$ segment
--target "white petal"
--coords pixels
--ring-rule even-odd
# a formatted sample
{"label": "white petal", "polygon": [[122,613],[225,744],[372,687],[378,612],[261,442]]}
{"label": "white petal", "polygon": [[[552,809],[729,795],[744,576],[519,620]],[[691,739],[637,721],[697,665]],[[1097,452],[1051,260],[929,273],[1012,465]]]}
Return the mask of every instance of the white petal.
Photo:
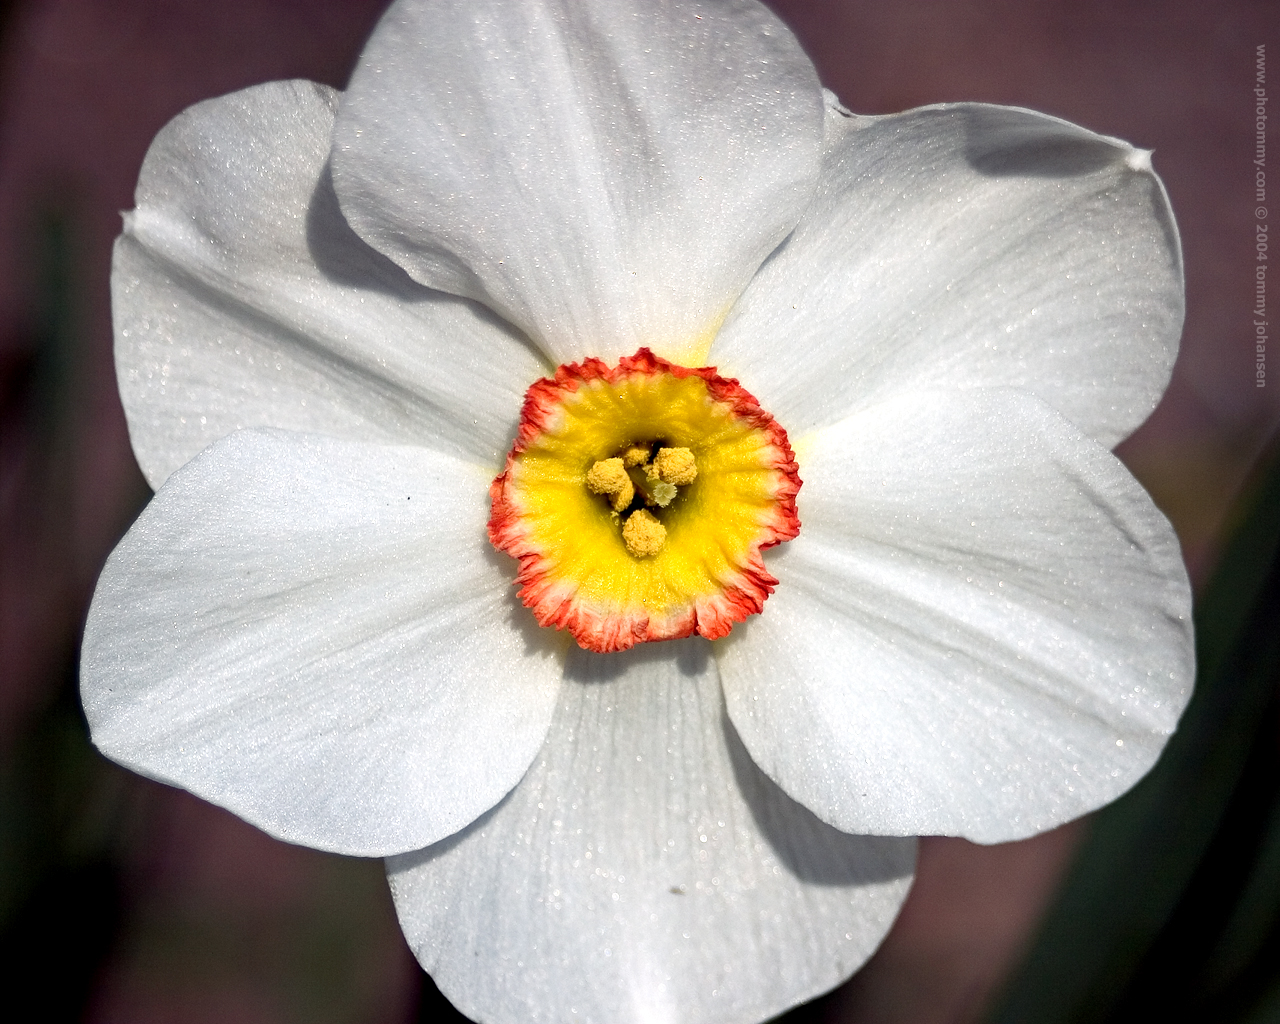
{"label": "white petal", "polygon": [[456,831],[499,800],[515,784],[539,749],[554,707],[562,663],[511,597],[510,567],[490,549],[484,535],[488,480],[475,468],[427,450],[355,443],[274,431],[233,433],[172,475],[107,562],[90,609],[82,657],[82,694],[94,741],[108,756],[144,774],[184,787],[285,840],[350,854],[379,855],[417,848]]}
{"label": "white petal", "polygon": [[112,279],[118,377],[135,451],[152,487],[214,440],[240,427],[267,426],[321,432],[350,439],[422,444],[496,466],[510,443],[524,389],[548,369],[528,343],[481,306],[423,288],[358,238],[341,217],[326,169],[336,93],[324,86],[298,81],[270,83],[193,106],[168,124],[152,143],[141,173],[135,202],[116,247]]}
{"label": "white petal", "polygon": [[785,26],[755,0],[573,3],[569,0],[469,0],[465,3],[401,0],[378,24],[344,97],[334,134],[334,181],[346,216],[363,237],[424,283],[484,301],[539,342],[557,364],[592,355],[611,360],[647,344],[665,356],[698,362],[728,309],[760,262],[792,228],[809,198],[818,167],[822,129],[821,94],[813,67]]}
{"label": "white petal", "polygon": [[1032,392],[1108,448],[1129,434],[1151,411],[1169,380],[1183,319],[1182,266],[1177,232],[1162,184],[1150,169],[1150,154],[1054,118],[1021,109],[961,103],[881,118],[851,118],[829,109],[826,152],[818,194],[789,241],[763,268],[727,321],[710,358],[722,371],[739,377],[795,437],[901,391],[935,387],[1017,386]]}
{"label": "white petal", "polygon": [[1194,670],[1189,586],[1169,524],[1116,459],[1034,398],[1021,393],[972,391],[904,395],[819,433],[801,464],[800,534],[768,561],[781,582],[760,616],[741,626],[717,650],[730,714],[752,756],[788,793],[840,828],[886,834],[954,834],[991,843],[1028,836],[1102,805],[1129,788],[1155,762],[1190,695]]}
{"label": "white petal", "polygon": [[575,1021],[611,1024],[690,1021],[699,1024],[761,1020],[837,984],[869,956],[891,923],[910,883],[914,841],[845,835],[823,824],[784,795],[751,763],[727,719],[708,645],[696,637],[603,656],[572,650],[556,715],[541,756],[507,800],[463,832],[430,849],[389,860],[389,875],[402,927],[424,967],[461,1012],[490,1024]]}

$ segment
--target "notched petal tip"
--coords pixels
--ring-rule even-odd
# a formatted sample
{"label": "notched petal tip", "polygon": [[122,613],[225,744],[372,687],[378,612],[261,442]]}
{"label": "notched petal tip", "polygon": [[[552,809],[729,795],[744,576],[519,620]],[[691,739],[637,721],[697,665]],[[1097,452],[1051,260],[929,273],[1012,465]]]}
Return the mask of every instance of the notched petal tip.
{"label": "notched petal tip", "polygon": [[947,381],[951,387],[1017,387],[1034,393],[1110,448],[1145,421],[1167,385],[1178,348],[1184,311],[1181,247],[1174,216],[1159,178],[1130,144],[1028,109],[966,103],[931,106],[875,119],[857,129],[828,107],[825,161],[816,198],[788,240],[765,265],[729,315],[711,355],[752,381],[763,401],[799,437],[881,399]]}
{"label": "notched petal tip", "polygon": [[1132,147],[1126,157],[1126,163],[1130,169],[1136,172],[1154,173],[1152,162],[1153,150]]}

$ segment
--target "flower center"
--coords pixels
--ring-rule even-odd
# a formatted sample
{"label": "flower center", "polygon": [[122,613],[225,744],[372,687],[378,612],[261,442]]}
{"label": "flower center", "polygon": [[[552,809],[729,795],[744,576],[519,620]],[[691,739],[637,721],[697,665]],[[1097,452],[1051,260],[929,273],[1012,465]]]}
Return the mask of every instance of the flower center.
{"label": "flower center", "polygon": [[596,358],[558,368],[554,378],[537,381],[526,395],[517,439],[504,470],[491,485],[490,540],[519,561],[520,597],[542,625],[567,629],[583,648],[600,652],[626,649],[636,643],[699,634],[714,639],[726,635],[734,623],[760,611],[777,581],[762,564],[761,550],[797,535],[795,497],[801,483],[785,432],[736,381],[719,377],[713,368],[678,367],[644,349],[610,367]]}
{"label": "flower center", "polygon": [[656,507],[667,508],[676,497],[679,486],[691,484],[697,476],[696,460],[688,447],[659,447],[652,455],[652,445],[630,444],[616,456],[595,462],[586,475],[585,483],[589,490],[608,499],[611,515],[617,520],[623,513],[627,516],[620,529],[625,548],[634,558],[656,555],[665,543],[666,529],[650,510]]}

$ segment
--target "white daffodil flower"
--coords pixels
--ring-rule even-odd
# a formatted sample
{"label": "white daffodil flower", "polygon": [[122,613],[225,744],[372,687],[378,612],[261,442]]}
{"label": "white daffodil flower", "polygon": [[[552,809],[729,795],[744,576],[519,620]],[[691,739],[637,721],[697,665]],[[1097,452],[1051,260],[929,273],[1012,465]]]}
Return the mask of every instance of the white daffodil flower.
{"label": "white daffodil flower", "polygon": [[216,802],[283,840],[386,861],[401,923],[419,959],[461,1011],[482,1021],[743,1022],[765,1018],[837,984],[867,959],[890,925],[909,885],[917,833],[1007,841],[1053,827],[1114,799],[1153,765],[1191,692],[1193,667],[1188,584],[1172,529],[1109,449],[1147,417],[1168,381],[1183,316],[1177,229],[1146,152],[1031,111],[963,103],[864,118],[841,109],[783,24],[753,0],[402,0],[381,20],[344,95],[308,82],[275,82],[194,106],[167,125],[150,148],[114,259],[118,379],[136,455],[157,495],[106,563],[85,628],[82,694],[96,744],[116,761]]}

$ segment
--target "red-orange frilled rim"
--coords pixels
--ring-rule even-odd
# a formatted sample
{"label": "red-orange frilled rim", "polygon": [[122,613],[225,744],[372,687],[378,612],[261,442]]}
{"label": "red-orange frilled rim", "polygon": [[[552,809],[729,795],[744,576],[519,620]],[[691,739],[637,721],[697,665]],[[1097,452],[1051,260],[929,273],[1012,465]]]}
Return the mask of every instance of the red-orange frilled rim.
{"label": "red-orange frilled rim", "polygon": [[559,367],[553,377],[537,380],[526,393],[518,434],[503,472],[491,483],[490,542],[519,560],[519,595],[541,625],[567,629],[582,648],[598,652],[622,651],[640,642],[673,639],[697,633],[712,640],[727,635],[734,624],[761,610],[778,581],[765,567],[760,552],[799,534],[795,497],[802,483],[785,429],[735,380],[719,376],[714,367],[680,367],[643,348],[611,367],[596,357]]}

